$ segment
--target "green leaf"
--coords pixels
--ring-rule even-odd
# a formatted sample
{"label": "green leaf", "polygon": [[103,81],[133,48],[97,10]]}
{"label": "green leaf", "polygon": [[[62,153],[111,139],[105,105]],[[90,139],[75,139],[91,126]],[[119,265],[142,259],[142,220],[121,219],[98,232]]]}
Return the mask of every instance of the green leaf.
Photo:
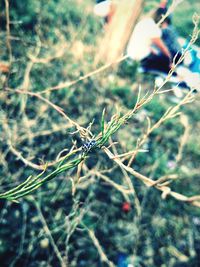
{"label": "green leaf", "polygon": [[102,113],[101,124],[101,128],[102,136],[104,136],[105,122],[105,108],[104,108]]}

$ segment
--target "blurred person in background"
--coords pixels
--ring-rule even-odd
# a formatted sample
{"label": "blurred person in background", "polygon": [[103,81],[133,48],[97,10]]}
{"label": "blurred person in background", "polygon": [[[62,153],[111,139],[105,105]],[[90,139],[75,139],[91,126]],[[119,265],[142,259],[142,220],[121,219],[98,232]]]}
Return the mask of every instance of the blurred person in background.
{"label": "blurred person in background", "polygon": [[[186,86],[183,87],[194,87],[194,88],[199,90],[200,88],[200,53],[199,48],[192,45],[191,47],[190,45],[190,50],[184,55],[184,59],[179,63],[176,69],[176,73],[180,81],[184,82]],[[167,17],[166,18],[161,25],[162,33],[162,38],[165,44],[169,50],[173,59],[173,62],[176,64],[179,60],[181,57],[183,53],[183,49],[186,49],[189,43],[190,42],[185,39],[180,37],[172,23],[172,19],[171,15]]]}
{"label": "blurred person in background", "polygon": [[[173,59],[174,59],[175,63],[178,61],[182,54],[181,52],[182,50],[181,44],[180,46],[178,39],[179,36],[175,28],[172,23],[172,14],[171,14],[165,18],[165,19],[161,24],[162,34],[162,38],[165,44],[169,50]],[[167,0],[162,0],[160,3],[159,8],[164,11],[161,12],[166,15],[167,9],[169,6],[169,1]]]}
{"label": "blurred person in background", "polygon": [[172,57],[175,63],[177,63],[180,58],[182,54],[182,48],[178,41],[178,34],[172,24],[172,20],[170,16],[168,16],[163,22],[161,25],[162,33],[162,38],[165,44],[169,50]]}
{"label": "blurred person in background", "polygon": [[158,8],[155,12],[152,17],[146,17],[139,21],[136,25],[132,34],[129,42],[127,48],[127,52],[128,56],[134,60],[140,61],[142,66],[145,71],[152,70],[157,70],[165,73],[169,72],[172,61],[172,56],[168,48],[162,39],[162,32],[161,28],[156,24],[166,12],[166,9]]}
{"label": "blurred person in background", "polygon": [[167,0],[161,0],[159,6],[161,8],[168,8],[169,4],[169,1]]}
{"label": "blurred person in background", "polygon": [[[131,59],[135,60],[140,61],[142,67],[145,72],[152,71],[157,71],[166,74],[170,71],[173,62],[177,63],[180,58],[182,54],[182,48],[178,41],[178,35],[175,29],[172,25],[171,21],[171,17],[166,17],[159,27],[158,23],[165,14],[166,14],[167,10],[165,7],[160,7],[154,12],[152,17],[145,17],[139,21],[136,25],[134,29],[127,47],[127,54]],[[188,66],[184,66],[182,63],[178,65],[174,74],[178,78],[181,87],[192,88],[200,89],[200,75],[195,72],[195,74]]]}

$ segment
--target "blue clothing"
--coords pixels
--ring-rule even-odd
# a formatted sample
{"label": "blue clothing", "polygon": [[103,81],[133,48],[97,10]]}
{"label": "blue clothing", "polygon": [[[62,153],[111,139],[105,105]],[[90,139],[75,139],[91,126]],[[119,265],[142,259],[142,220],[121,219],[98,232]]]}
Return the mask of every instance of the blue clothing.
{"label": "blue clothing", "polygon": [[169,50],[173,58],[177,53],[181,54],[181,48],[180,44],[179,44],[177,39],[178,35],[176,31],[172,25],[169,25],[169,26],[163,29],[162,30],[162,38],[165,44]]}

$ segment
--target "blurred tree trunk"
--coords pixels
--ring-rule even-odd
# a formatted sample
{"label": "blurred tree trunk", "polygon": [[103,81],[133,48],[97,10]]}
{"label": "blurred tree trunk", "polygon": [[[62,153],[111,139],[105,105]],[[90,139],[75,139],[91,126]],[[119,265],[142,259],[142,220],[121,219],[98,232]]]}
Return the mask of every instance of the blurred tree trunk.
{"label": "blurred tree trunk", "polygon": [[106,32],[104,37],[99,43],[99,51],[96,57],[96,63],[102,62],[107,63],[113,62],[117,60],[123,53],[126,45],[129,39],[135,24],[140,13],[142,9],[142,5],[145,0],[125,0],[121,1],[113,1],[115,6],[115,12],[110,22],[106,27]]}

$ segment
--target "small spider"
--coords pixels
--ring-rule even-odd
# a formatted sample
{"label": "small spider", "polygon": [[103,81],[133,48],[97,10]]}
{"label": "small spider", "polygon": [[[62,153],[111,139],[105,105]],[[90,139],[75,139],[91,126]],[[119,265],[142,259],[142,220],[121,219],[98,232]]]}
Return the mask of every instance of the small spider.
{"label": "small spider", "polygon": [[92,140],[88,142],[83,144],[82,149],[83,152],[87,153],[96,145],[96,141],[94,140]]}

